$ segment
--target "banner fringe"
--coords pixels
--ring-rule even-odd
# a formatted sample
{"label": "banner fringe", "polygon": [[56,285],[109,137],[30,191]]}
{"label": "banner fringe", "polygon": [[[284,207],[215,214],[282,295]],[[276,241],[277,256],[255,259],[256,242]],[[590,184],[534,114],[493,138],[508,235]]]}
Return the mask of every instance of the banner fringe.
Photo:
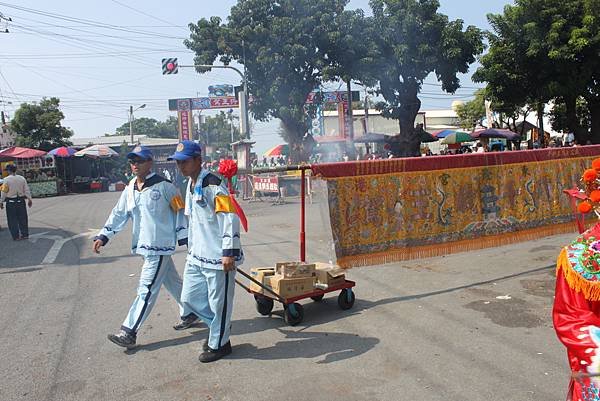
{"label": "banner fringe", "polygon": [[586,279],[573,269],[568,259],[566,247],[565,249],[564,247],[558,258],[556,272],[557,276],[562,272],[563,275],[569,287],[576,292],[580,292],[588,301],[600,301],[600,282],[596,281],[590,281]]}
{"label": "banner fringe", "polygon": [[402,249],[376,253],[342,257],[337,260],[337,264],[344,269],[355,267],[386,264],[406,260],[426,258],[493,247],[496,247],[519,242],[531,241],[542,237],[570,233],[574,233],[578,230],[573,222],[569,222],[509,233],[479,237],[474,239],[414,247],[407,247]]}

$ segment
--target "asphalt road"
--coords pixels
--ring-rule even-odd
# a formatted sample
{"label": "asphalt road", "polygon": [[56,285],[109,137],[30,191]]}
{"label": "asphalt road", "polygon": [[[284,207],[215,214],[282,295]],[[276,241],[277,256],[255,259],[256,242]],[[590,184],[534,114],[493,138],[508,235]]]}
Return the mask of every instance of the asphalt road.
{"label": "asphalt road", "polygon": [[[354,269],[347,276],[357,282],[355,308],[345,311],[338,309],[335,293],[320,303],[305,302],[305,319],[299,326],[289,327],[282,321],[280,304],[270,318],[257,315],[253,298],[240,287],[236,291],[232,338],[233,355],[212,364],[200,364],[196,358],[207,330],[203,325],[180,333],[170,328],[178,320],[176,304],[166,291],[162,291],[152,314],[138,334],[139,348],[127,352],[106,340],[106,334],[117,331],[134,297],[142,258],[128,254],[130,234],[125,230],[105,247],[100,255],[93,255],[88,234],[101,226],[118,197],[116,192],[37,199],[30,211],[31,240],[14,242],[9,237],[4,212],[0,218],[0,397],[0,401],[25,400],[339,400],[434,400],[539,401],[564,400],[569,374],[565,351],[554,335],[550,315],[553,298],[555,260],[560,250],[575,234],[543,238],[537,241],[428,259]],[[278,261],[298,259],[299,203],[276,206],[265,203],[242,203],[250,220],[250,232],[242,236],[247,260],[242,268],[269,266]],[[308,258],[312,261],[328,261],[330,254],[322,204],[308,206]],[[181,248],[175,256],[175,263],[182,272],[185,253]]]}

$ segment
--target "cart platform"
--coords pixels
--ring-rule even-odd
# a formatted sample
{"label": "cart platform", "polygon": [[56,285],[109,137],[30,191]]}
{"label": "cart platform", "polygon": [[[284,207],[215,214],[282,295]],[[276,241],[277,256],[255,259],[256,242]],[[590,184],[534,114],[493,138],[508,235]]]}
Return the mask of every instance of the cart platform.
{"label": "cart platform", "polygon": [[340,291],[337,302],[339,307],[344,310],[352,308],[355,301],[355,296],[352,289],[355,285],[355,281],[346,280],[342,283],[323,289],[316,288],[309,292],[292,297],[286,298],[280,296],[267,287],[253,278],[238,267],[237,271],[270,294],[261,293],[254,291],[242,283],[236,280],[237,284],[244,288],[248,292],[254,295],[257,311],[262,315],[266,316],[271,314],[274,306],[274,302],[277,301],[283,305],[284,311],[284,318],[287,324],[294,326],[302,322],[304,315],[303,306],[298,301],[309,298],[316,302],[320,302],[324,298],[325,294],[337,291]]}

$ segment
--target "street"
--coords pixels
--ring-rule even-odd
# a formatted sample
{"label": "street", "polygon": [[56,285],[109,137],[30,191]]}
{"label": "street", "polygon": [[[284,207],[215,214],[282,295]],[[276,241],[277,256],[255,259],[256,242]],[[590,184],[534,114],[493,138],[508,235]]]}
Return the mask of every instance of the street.
{"label": "street", "polygon": [[[561,247],[575,237],[575,224],[573,234],[549,237],[535,241],[445,256],[349,270],[348,278],[357,282],[355,307],[345,312],[337,307],[337,293],[328,294],[322,303],[304,301],[305,320],[295,328],[284,324],[281,305],[276,303],[273,316],[263,317],[256,312],[254,298],[240,287],[236,287],[232,334],[233,354],[212,364],[199,364],[197,356],[207,332],[204,324],[181,333],[171,328],[178,320],[176,304],[164,288],[153,311],[138,335],[138,347],[128,352],[107,341],[106,335],[117,331],[135,295],[142,259],[130,253],[130,225],[96,255],[92,253],[90,237],[101,227],[120,194],[100,193],[37,199],[29,211],[31,240],[12,242],[6,226],[6,215],[1,212],[0,297],[0,400],[146,400],[424,400],[554,401],[564,400],[570,375],[565,351],[556,338],[551,320],[555,261]],[[242,268],[271,266],[277,261],[298,260],[299,202],[294,198],[288,204],[273,206],[270,202],[242,203],[251,228],[242,238],[246,260]],[[307,255],[309,261],[327,261],[330,257],[322,202],[307,206]],[[184,270],[185,246],[173,257],[179,272]]]}

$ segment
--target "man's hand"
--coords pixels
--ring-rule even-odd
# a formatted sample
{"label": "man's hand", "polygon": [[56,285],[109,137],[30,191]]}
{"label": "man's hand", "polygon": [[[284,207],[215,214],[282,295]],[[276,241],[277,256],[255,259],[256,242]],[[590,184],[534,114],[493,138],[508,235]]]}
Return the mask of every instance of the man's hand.
{"label": "man's hand", "polygon": [[104,245],[102,240],[98,239],[99,240],[95,240],[93,244],[93,250],[94,252],[99,254],[100,252],[100,248]]}
{"label": "man's hand", "polygon": [[230,256],[223,256],[222,258],[223,270],[226,272],[235,270],[235,258]]}
{"label": "man's hand", "polygon": [[32,200],[30,199],[28,199],[28,207],[31,208],[32,206]]}

